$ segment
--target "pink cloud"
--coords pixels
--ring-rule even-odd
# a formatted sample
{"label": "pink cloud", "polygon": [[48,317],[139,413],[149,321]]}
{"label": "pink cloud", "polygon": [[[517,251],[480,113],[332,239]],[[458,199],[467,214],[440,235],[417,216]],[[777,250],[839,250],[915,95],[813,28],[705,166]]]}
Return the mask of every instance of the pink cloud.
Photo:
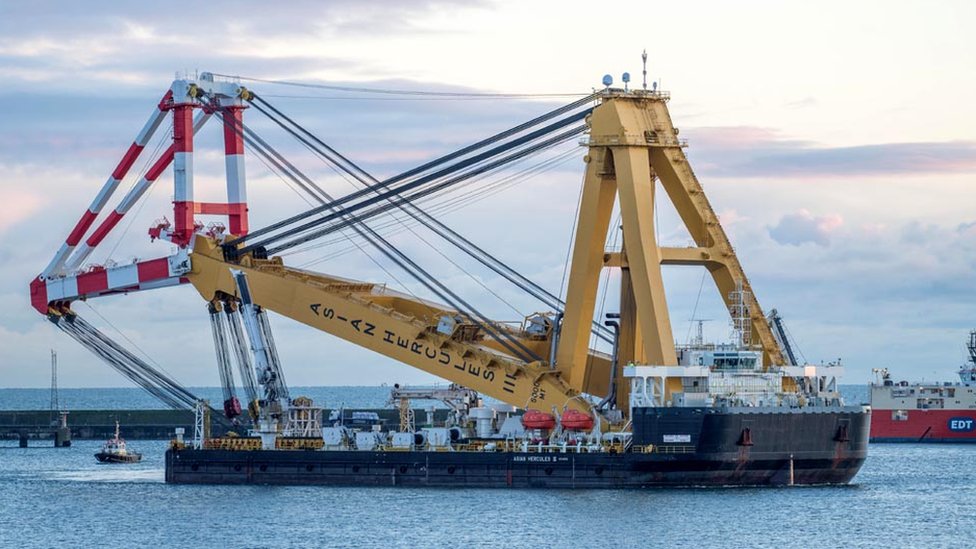
{"label": "pink cloud", "polygon": [[24,190],[6,188],[8,189],[0,189],[0,233],[2,233],[19,223],[33,216],[40,210],[43,202],[40,196]]}
{"label": "pink cloud", "polygon": [[822,216],[816,216],[807,210],[801,208],[798,212],[782,216],[777,224],[768,228],[769,235],[772,239],[781,244],[799,246],[806,243],[813,243],[825,247],[829,245],[831,234],[844,225],[844,218],[838,214],[830,214]]}

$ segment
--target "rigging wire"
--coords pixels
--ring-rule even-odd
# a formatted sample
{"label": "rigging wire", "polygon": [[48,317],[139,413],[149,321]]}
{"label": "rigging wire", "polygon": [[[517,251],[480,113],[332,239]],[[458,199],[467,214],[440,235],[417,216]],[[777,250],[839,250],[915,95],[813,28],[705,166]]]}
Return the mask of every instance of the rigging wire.
{"label": "rigging wire", "polygon": [[[461,194],[431,205],[423,209],[433,219],[433,213],[449,213],[508,188],[514,184],[521,182],[550,169],[558,166],[575,157],[576,149],[574,147],[514,173],[505,175],[493,181],[488,178],[496,174],[488,174],[470,179],[445,190],[442,194],[446,197],[452,194]],[[311,250],[322,246],[322,244],[315,244],[296,251],[287,251],[280,255],[286,256],[301,251]],[[488,181],[482,188],[463,194],[457,192]],[[418,199],[417,204],[425,204],[433,201],[433,197]],[[512,162],[513,165],[523,164],[529,157]]]}
{"label": "rigging wire", "polygon": [[[341,96],[307,95],[271,94],[262,93],[262,97],[268,97],[288,99],[315,100],[340,101],[396,101],[419,102],[442,101],[493,101],[499,99],[524,99],[521,97],[495,97],[491,96],[481,97],[387,97],[367,96],[361,97],[351,96],[347,97]],[[564,97],[561,95],[543,95],[531,97]],[[575,97],[583,94],[565,94],[570,97]]]}
{"label": "rigging wire", "polygon": [[[612,227],[612,237],[609,233],[605,242],[605,249],[616,249],[617,239],[622,231],[620,227],[621,217],[622,215],[619,211]],[[597,319],[604,319],[606,301],[608,293],[611,269],[606,269],[606,273],[603,286],[603,295],[601,299],[601,304],[599,313]],[[591,335],[590,347],[594,345],[593,337]]]}
{"label": "rigging wire", "polygon": [[[414,204],[418,196],[424,196],[420,191],[405,199],[397,191],[418,183],[417,181],[402,186],[384,195],[376,191],[377,187],[389,185],[391,179],[381,183],[364,170],[323,142],[313,134],[266,101],[257,96],[252,96],[252,105],[297,139],[334,169],[338,168],[347,173],[362,184],[365,190],[372,190],[378,194],[377,198],[385,198],[391,206],[399,208],[437,234],[534,297],[556,310],[561,310],[564,306],[562,300],[534,283],[493,256],[434,218]],[[267,253],[276,253],[284,251],[293,244],[297,245],[343,227],[351,222],[357,222],[371,216],[388,211],[389,207],[382,206],[339,223],[334,223],[328,231],[319,231],[267,251]],[[538,117],[533,121],[544,121],[586,103],[590,99],[587,98]],[[433,166],[472,150],[482,144],[492,144],[490,138],[429,163],[424,166]],[[504,151],[506,147],[529,142],[534,135],[544,135],[547,130],[543,129],[517,139],[503,147],[496,147],[495,150]],[[471,166],[476,166],[481,160],[490,158],[489,153],[484,153],[440,172],[467,168],[463,163],[475,161]],[[529,128],[533,120],[497,135],[506,137],[516,134],[515,130]],[[598,323],[594,323],[601,339],[609,340],[610,336],[607,329]],[[531,147],[508,157],[508,161],[520,158],[525,152],[533,153],[541,147]],[[436,248],[433,248],[443,257],[470,276],[466,271]],[[489,289],[480,280],[470,277],[497,297],[510,306],[506,301]],[[392,179],[402,179],[408,174],[421,172],[422,166]],[[466,172],[464,177],[468,178],[473,174],[478,174],[485,166]],[[290,123],[295,130],[270,114],[269,110]],[[552,128],[558,128],[565,124],[564,120],[548,126]],[[584,116],[592,109],[588,109],[572,116]],[[307,135],[309,140],[297,134],[297,130]],[[486,165],[490,169],[496,167],[493,163]],[[409,225],[404,225],[407,229],[416,234]],[[394,216],[396,222],[403,223],[398,217]],[[311,143],[309,139],[315,142],[321,149]],[[428,241],[416,235],[428,245]],[[258,104],[266,105],[267,110]],[[397,198],[392,200],[391,194]],[[258,244],[250,246],[262,246]],[[349,179],[343,176],[350,183]]]}
{"label": "rigging wire", "polygon": [[[508,154],[508,155],[453,177],[418,190],[407,197],[394,197],[404,188],[412,190],[441,176],[446,170],[456,171],[449,168],[429,176],[425,176],[404,185],[399,189],[385,191],[375,196],[341,208],[336,208],[336,212],[320,220],[311,221],[255,244],[249,244],[240,249],[239,253],[244,253],[299,233],[305,232],[305,236],[298,236],[290,240],[267,249],[268,253],[276,253],[330,233],[347,224],[342,221],[337,222],[321,229],[311,230],[343,215],[347,215],[384,200],[391,203],[385,206],[381,205],[365,213],[357,214],[356,219],[367,218],[395,206],[398,202],[409,201],[440,191],[466,179],[497,168],[541,149],[555,145],[573,138],[585,130],[585,125],[579,125],[531,146]],[[340,206],[345,200],[339,198],[333,206]]]}
{"label": "rigging wire", "polygon": [[402,90],[386,88],[347,86],[307,83],[300,82],[214,73],[210,73],[215,76],[243,81],[249,81],[312,89],[321,89],[334,91],[391,95],[425,96],[443,98],[471,98],[504,99],[574,97],[580,97],[592,95],[591,93],[495,93],[473,92],[452,92],[421,90]]}
{"label": "rigging wire", "polygon": [[[423,224],[423,221],[413,216],[415,223],[411,223],[407,220],[402,219],[396,213],[391,211],[385,215],[393,218],[393,224],[398,224],[405,231],[409,231],[412,235],[425,244],[432,250],[482,288],[503,303],[520,317],[524,318],[526,315],[510,302],[489,287],[485,282],[468,271],[457,262],[452,259],[439,248],[415,231],[414,228],[418,223]],[[317,155],[322,162],[331,167],[331,164],[319,155]],[[343,177],[348,182],[356,188],[355,184]],[[393,235],[389,234],[385,236],[388,238]],[[314,149],[308,148],[314,153]]]}
{"label": "rigging wire", "polygon": [[802,351],[798,346],[796,340],[793,336],[785,322],[783,322],[782,325],[787,336],[792,342],[792,349],[798,353],[805,364],[809,364],[809,363]]}
{"label": "rigging wire", "polygon": [[580,183],[575,214],[568,241],[567,248],[562,277],[560,285],[559,296],[564,296],[564,289],[568,292],[568,288],[565,287],[567,279],[576,231],[579,218],[579,214],[582,206],[582,199],[586,177],[585,170]]}
{"label": "rigging wire", "polygon": [[127,342],[140,353],[154,366],[167,375],[172,376],[163,366],[153,359],[151,355],[150,355],[140,347],[123,332],[104,316],[94,308],[88,300],[82,301],[89,309],[92,312],[117,333]]}
{"label": "rigging wire", "polygon": [[[248,136],[242,134],[247,145],[259,153],[257,157],[271,173],[278,177],[282,182],[305,202],[310,206],[313,206],[313,202],[295,188],[294,184],[290,182],[277,170],[271,166],[263,153]],[[353,237],[343,232],[341,237],[347,240],[357,249],[364,254],[367,258],[392,279],[410,295],[416,298],[417,296],[394,274],[375,258],[362,246],[355,241]],[[216,118],[223,124],[221,117]],[[238,128],[234,131],[240,131]]]}
{"label": "rigging wire", "polygon": [[59,317],[55,323],[61,329],[70,335],[78,342],[104,360],[117,371],[172,408],[177,409],[194,407],[198,398],[166,374],[146,363],[77,315]]}
{"label": "rigging wire", "polygon": [[[272,154],[268,158],[324,207],[332,209],[335,214],[344,220],[348,219],[353,230],[368,240],[371,244],[440,298],[456,309],[460,315],[466,318],[499,343],[514,356],[526,362],[542,360],[505,329],[500,327],[481,313],[432,275],[377,233],[364,222],[350,216],[342,210],[332,205],[335,201],[332,197],[264,141],[263,144],[267,151],[260,147],[252,147],[261,154]],[[231,128],[240,135],[242,130],[235,125]],[[243,128],[245,136],[247,129]]]}
{"label": "rigging wire", "polygon": [[[387,215],[391,216],[396,222],[461,272],[485,290],[507,306],[519,316],[524,318],[525,314],[479,279],[418,233],[401,218],[391,211]],[[305,140],[302,139],[279,121],[271,118],[289,133],[300,140],[304,146],[322,162],[335,171],[356,190],[358,186],[345,176],[345,170],[341,170],[335,165],[333,160],[329,158]],[[338,156],[356,168],[375,184],[379,182],[363,170],[341,155]],[[245,133],[249,132],[254,139],[262,139],[245,126]],[[356,179],[363,186],[368,186],[366,182],[350,173],[349,175]],[[430,228],[432,227],[413,215],[411,217]],[[309,131],[300,128],[318,141]],[[257,107],[259,111],[268,116],[267,112]],[[336,152],[330,147],[330,152]],[[407,215],[412,214],[408,210]]]}
{"label": "rigging wire", "polygon": [[[241,134],[249,147],[259,153],[259,158],[263,158],[271,162],[290,178],[310,196],[320,204],[327,204],[331,197],[316,184],[303,174],[293,165],[265,141],[246,126],[242,124],[242,128],[234,130],[239,132],[243,130]],[[371,255],[356,241],[354,236],[348,235],[343,231],[339,232],[404,289],[410,295],[419,299],[405,284]],[[365,242],[373,244],[368,238],[364,238]],[[297,179],[290,170],[299,175]],[[292,190],[298,192],[295,188],[289,185]],[[357,231],[358,235],[363,235]]]}
{"label": "rigging wire", "polygon": [[[425,208],[431,214],[446,214],[454,212],[509,189],[516,184],[547,171],[558,167],[577,157],[575,149],[570,149],[553,158],[548,159],[537,164],[533,167],[491,182],[471,193],[453,197]],[[331,239],[324,242],[317,243],[304,248],[283,252],[281,256],[286,256],[306,252],[334,244],[341,239]],[[327,259],[331,259],[344,253],[347,248],[323,257],[301,264],[305,267],[319,263]],[[377,230],[387,229],[396,223],[386,222],[376,227]],[[460,188],[468,186],[470,182],[457,186]],[[406,223],[416,224],[420,222],[406,220]],[[397,234],[401,231],[393,231],[390,235]]]}
{"label": "rigging wire", "polygon": [[[386,180],[381,183],[382,186],[389,186],[461,157],[499,141],[517,134],[526,129],[558,116],[585,104],[590,98],[588,97],[552,111],[520,125],[438,158]],[[253,232],[228,244],[235,245],[256,237],[264,235],[300,221],[306,218],[329,208],[322,207],[301,213]],[[441,177],[469,166],[495,155],[506,149],[497,147],[491,151],[461,162],[428,177],[424,184],[434,178]],[[551,125],[541,130],[522,138],[520,144],[514,141],[505,146],[510,148],[526,142],[564,125],[573,122],[569,121],[559,125]],[[343,197],[338,205],[357,199],[371,191],[365,189]]]}
{"label": "rigging wire", "polygon": [[703,270],[700,282],[698,293],[689,323],[689,326],[686,338],[686,343],[691,344],[691,334],[694,324],[695,318],[697,314],[697,311],[702,294],[706,275],[707,275],[707,270]]}
{"label": "rigging wire", "polygon": [[[433,217],[428,213],[409,201],[394,202],[390,202],[416,221],[429,229],[522,289],[549,304],[558,298],[549,294],[505,264]],[[434,250],[438,254],[521,316],[526,316],[510,303],[420,235],[403,220],[391,212],[396,222]],[[380,182],[317,138],[312,134],[292,121],[292,123],[319,144],[326,148],[348,164],[348,168],[358,171],[363,177],[359,177],[354,173],[349,174],[364,186],[370,185],[365,179],[376,185]],[[338,163],[306,140],[297,135],[289,128],[275,120],[284,129],[300,140],[307,148],[318,156],[331,167]],[[268,114],[264,109],[257,107],[261,113]],[[356,185],[344,177],[351,185]]]}

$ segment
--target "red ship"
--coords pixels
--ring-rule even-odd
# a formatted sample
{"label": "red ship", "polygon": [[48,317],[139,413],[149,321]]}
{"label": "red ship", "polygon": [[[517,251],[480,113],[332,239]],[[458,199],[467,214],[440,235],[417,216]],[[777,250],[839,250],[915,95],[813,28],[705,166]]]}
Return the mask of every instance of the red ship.
{"label": "red ship", "polygon": [[873,409],[870,432],[870,442],[976,442],[976,330],[970,332],[968,344],[969,360],[958,372],[960,380],[956,382],[910,383],[906,381],[893,382],[887,369],[874,370],[880,379],[871,385],[871,405]]}

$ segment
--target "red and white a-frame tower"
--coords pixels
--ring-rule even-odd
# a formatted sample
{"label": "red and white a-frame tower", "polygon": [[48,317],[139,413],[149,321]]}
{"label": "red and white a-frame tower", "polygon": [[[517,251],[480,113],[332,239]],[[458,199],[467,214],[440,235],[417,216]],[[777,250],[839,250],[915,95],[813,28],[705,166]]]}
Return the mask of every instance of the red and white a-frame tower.
{"label": "red and white a-frame tower", "polygon": [[[208,72],[196,78],[177,78],[162,98],[116,167],[43,272],[30,283],[31,305],[44,315],[50,308],[82,298],[175,285],[187,282],[183,276],[189,269],[188,248],[191,244],[193,233],[204,228],[195,215],[227,215],[229,233],[237,235],[247,234],[248,226],[244,154],[244,132],[242,116],[248,91],[235,82],[218,81]],[[125,265],[85,265],[91,254],[172,163],[174,180],[173,223],[166,222],[150,229],[150,236],[171,241],[178,246],[177,254]],[[218,110],[223,127],[226,163],[227,201],[219,203],[194,201],[193,150],[194,136]],[[106,216],[102,212],[150,140],[171,113],[172,117],[172,143]],[[101,221],[94,230],[90,231],[101,215]]]}

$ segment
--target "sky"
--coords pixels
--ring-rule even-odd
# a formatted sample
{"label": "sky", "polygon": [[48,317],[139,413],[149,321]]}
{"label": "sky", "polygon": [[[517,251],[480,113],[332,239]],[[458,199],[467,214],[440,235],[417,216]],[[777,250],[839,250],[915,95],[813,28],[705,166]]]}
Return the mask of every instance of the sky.
{"label": "sky", "polygon": [[[976,326],[976,107],[976,36],[965,27],[976,18],[976,5],[966,1],[806,2],[616,2],[605,6],[570,2],[361,2],[343,1],[269,4],[214,1],[175,11],[125,2],[83,4],[0,2],[0,357],[4,387],[43,387],[49,384],[48,348],[59,351],[62,387],[127,386],[125,380],[29,308],[27,285],[46,265],[177,73],[208,71],[259,79],[380,88],[535,94],[585,93],[599,87],[602,75],[630,72],[639,82],[642,50],[648,52],[648,78],[672,93],[671,114],[689,144],[687,153],[765,309],[778,308],[805,358],[812,363],[842,359],[848,384],[868,382],[872,368],[889,367],[897,378],[950,380],[963,360],[965,335]],[[248,81],[247,85],[374,174],[388,176],[529,119],[570,99],[553,97],[494,100],[408,100]],[[560,290],[582,174],[582,150],[569,145],[555,167],[442,214],[443,221],[552,291]],[[217,385],[218,379],[204,302],[186,286],[75,304],[77,313],[150,358],[187,386]],[[295,385],[353,385],[430,382],[432,377],[273,314],[272,322],[289,382]],[[540,306],[488,273],[392,224],[390,238],[495,319],[517,320]],[[704,318],[707,337],[722,341],[730,332],[719,294],[692,268],[666,268],[665,277],[675,338],[686,341],[694,318]],[[171,208],[172,176],[169,170],[92,259],[98,263],[168,255],[167,244],[150,243],[145,230]],[[288,263],[423,293],[403,275],[341,242],[286,257]],[[259,160],[247,159],[252,226],[260,227],[308,206]],[[196,150],[196,193],[201,200],[220,200],[223,172],[218,128],[201,133]],[[352,188],[254,112],[246,113],[255,128],[335,195]],[[658,231],[661,245],[688,245],[677,218],[662,201]]]}

